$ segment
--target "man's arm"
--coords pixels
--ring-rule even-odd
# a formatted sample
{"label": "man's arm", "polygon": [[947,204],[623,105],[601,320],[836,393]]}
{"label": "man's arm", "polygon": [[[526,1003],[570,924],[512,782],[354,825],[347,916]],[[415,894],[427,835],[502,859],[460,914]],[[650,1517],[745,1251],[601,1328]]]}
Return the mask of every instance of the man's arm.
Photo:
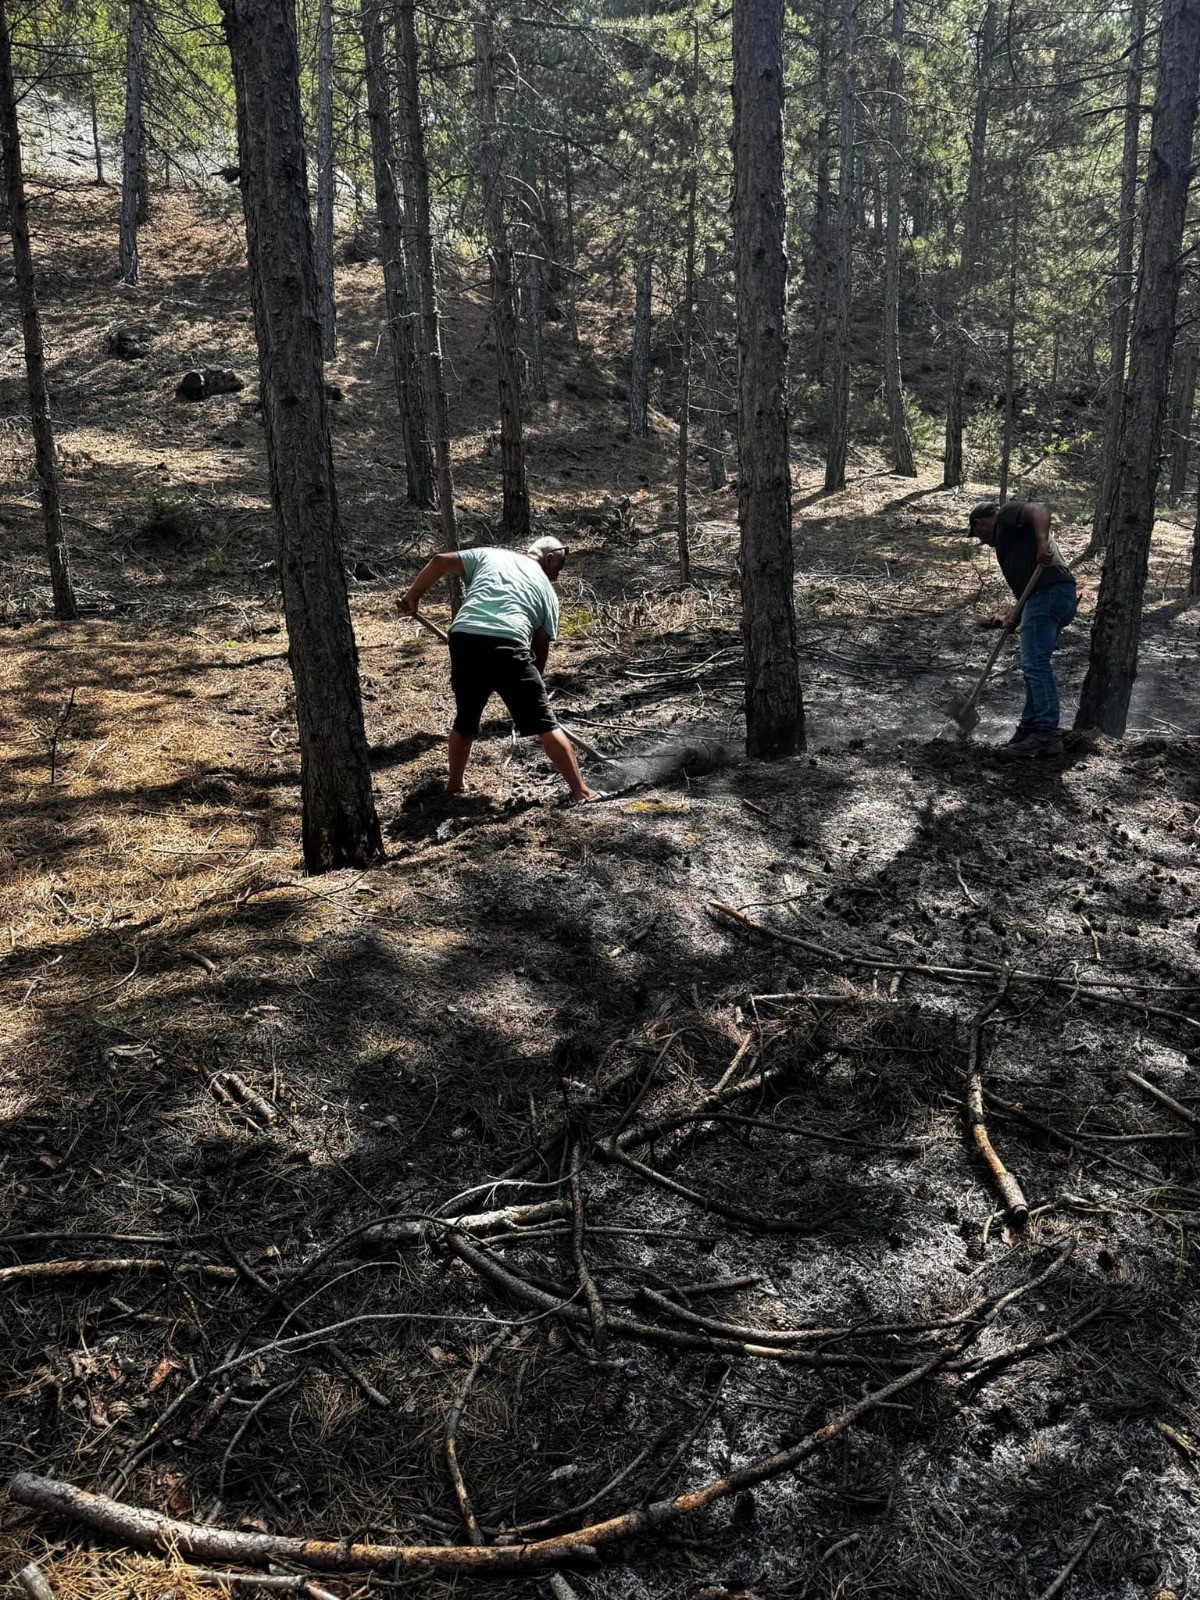
{"label": "man's arm", "polygon": [[531,646],[539,673],[545,673],[551,641],[549,633],[544,628],[537,628],[532,635]]}
{"label": "man's arm", "polygon": [[433,557],[421,570],[404,595],[397,597],[397,608],[403,614],[415,616],[418,610],[420,599],[433,584],[447,577],[464,577],[465,571],[460,555],[456,552],[446,552]]}
{"label": "man's arm", "polygon": [[1039,502],[1027,502],[1022,508],[1019,519],[1020,523],[1031,527],[1035,533],[1037,560],[1040,565],[1049,566],[1053,564],[1054,557],[1049,544],[1051,517],[1047,505]]}

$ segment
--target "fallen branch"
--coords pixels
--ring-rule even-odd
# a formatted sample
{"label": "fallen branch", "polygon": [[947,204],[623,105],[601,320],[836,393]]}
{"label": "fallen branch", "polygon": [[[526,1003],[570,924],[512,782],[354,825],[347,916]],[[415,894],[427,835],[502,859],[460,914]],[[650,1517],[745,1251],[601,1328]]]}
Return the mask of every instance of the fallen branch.
{"label": "fallen branch", "polygon": [[1124,1075],[1127,1080],[1144,1091],[1175,1115],[1195,1128],[1200,1129],[1200,1115],[1183,1105],[1150,1081],[1132,1070],[1127,1070]]}
{"label": "fallen branch", "polygon": [[421,1546],[356,1543],[241,1531],[186,1522],[31,1473],[19,1473],[11,1481],[8,1494],[16,1503],[89,1526],[139,1547],[174,1552],[193,1559],[257,1565],[281,1562],[326,1572],[377,1571],[391,1567],[395,1576],[432,1572],[471,1575],[488,1575],[550,1566],[592,1553],[595,1549],[653,1532],[722,1500],[796,1468],[881,1405],[920,1383],[963,1351],[961,1343],[944,1350],[850,1406],[790,1448],[754,1460],[695,1489],[566,1534],[517,1545]]}
{"label": "fallen branch", "polygon": [[597,1354],[604,1355],[607,1343],[607,1321],[604,1305],[587,1262],[585,1243],[585,1215],[581,1173],[582,1152],[581,1141],[575,1140],[571,1152],[570,1185],[573,1217],[572,1232],[572,1250],[577,1278],[586,1303],[592,1326],[592,1341]]}
{"label": "fallen branch", "polygon": [[169,1271],[179,1274],[195,1274],[228,1282],[237,1280],[237,1270],[227,1266],[205,1263],[170,1262],[157,1258],[120,1258],[116,1259],[85,1259],[22,1263],[0,1268],[0,1287],[20,1280],[55,1279],[93,1275],[108,1275],[136,1271]]}
{"label": "fallen branch", "polygon": [[983,1115],[983,1094],[980,1064],[982,1049],[982,1032],[988,1018],[1004,998],[1008,985],[1007,977],[1003,987],[971,1020],[966,1095],[966,1112],[968,1126],[977,1149],[989,1169],[1001,1198],[1015,1226],[1023,1226],[1028,1216],[1028,1205],[1018,1181],[1006,1168],[991,1144]]}
{"label": "fallen branch", "polygon": [[507,1329],[488,1342],[474,1359],[447,1416],[444,1440],[444,1448],[448,1470],[471,1545],[482,1546],[484,1541],[463,1476],[457,1453],[457,1433],[464,1408],[477,1379],[496,1350],[510,1335]]}
{"label": "fallen branch", "polygon": [[818,1231],[820,1224],[811,1220],[793,1219],[750,1211],[731,1203],[715,1199],[685,1185],[629,1155],[612,1142],[597,1146],[597,1153],[604,1159],[612,1160],[672,1193],[687,1199],[709,1211],[757,1231],[812,1234]]}
{"label": "fallen branch", "polygon": [[1094,1522],[1076,1551],[1049,1586],[1041,1592],[1037,1600],[1053,1600],[1061,1593],[1069,1579],[1089,1551],[1105,1524],[1105,1519],[1101,1517]]}
{"label": "fallen branch", "polygon": [[55,1592],[36,1562],[30,1562],[15,1574],[16,1584],[30,1600],[57,1600]]}

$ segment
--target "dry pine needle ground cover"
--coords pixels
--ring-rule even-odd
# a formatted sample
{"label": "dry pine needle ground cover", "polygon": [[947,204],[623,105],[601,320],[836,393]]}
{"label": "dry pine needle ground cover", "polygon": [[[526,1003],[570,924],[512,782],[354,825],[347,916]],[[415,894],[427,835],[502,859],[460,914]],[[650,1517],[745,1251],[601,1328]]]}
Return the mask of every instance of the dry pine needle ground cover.
{"label": "dry pine needle ground cover", "polygon": [[[577,1596],[1008,1596],[1046,1593],[1077,1556],[1067,1595],[1183,1597],[1200,1589],[1200,1313],[1197,1309],[1200,778],[1193,735],[1197,618],[1179,603],[1184,529],[1159,527],[1135,737],[1016,771],[946,738],[936,707],[988,648],[976,624],[1002,604],[996,576],[960,536],[970,498],[863,472],[842,496],[818,499],[816,466],[797,446],[797,583],[812,749],[769,769],[730,763],[740,697],[732,495],[703,496],[693,592],[671,589],[671,428],[637,447],[621,440],[620,330],[597,318],[576,354],[556,332],[557,397],[533,417],[531,462],[538,515],[574,548],[551,681],[567,719],[613,759],[600,781],[637,786],[603,809],[568,812],[538,760],[495,719],[479,747],[475,798],[451,806],[436,794],[448,700],[441,649],[392,616],[391,591],[432,547],[432,520],[403,510],[374,266],[346,266],[334,422],[368,719],[390,862],[372,873],[298,877],[295,745],[235,228],[208,203],[165,199],[145,239],[146,282],[133,293],[108,284],[114,197],[76,189],[40,212],[46,312],[84,621],[61,629],[41,617],[41,560],[14,350],[5,364],[6,623],[0,660],[4,784],[0,1170],[5,1460],[186,1519],[250,1531],[430,1545],[504,1545],[588,1526],[797,1448],[810,1432],[941,1354],[942,1367],[864,1414],[804,1464],[567,1569]],[[137,1554],[11,1504],[2,1515],[8,1569],[34,1556],[61,1596],[202,1594],[180,1556]],[[466,531],[482,540],[497,500],[481,304],[464,284],[448,317]],[[963,1123],[971,1018],[996,997],[979,1052],[987,1129],[1030,1207],[1024,1229],[1007,1216]],[[247,391],[188,408],[170,398],[180,371],[200,363],[239,369]],[[155,332],[146,363],[106,355],[107,329],[134,320]],[[389,1592],[387,1572],[319,1580],[336,1595]],[[1065,543],[1080,547],[1069,485],[1031,484],[1066,511]],[[994,732],[1017,695],[1011,663],[988,700]],[[1077,690],[1087,634],[1077,626],[1064,656],[1068,692]],[[548,1592],[530,1575],[504,1580],[513,1595]],[[441,1595],[450,1580],[416,1576],[404,1588]]]}

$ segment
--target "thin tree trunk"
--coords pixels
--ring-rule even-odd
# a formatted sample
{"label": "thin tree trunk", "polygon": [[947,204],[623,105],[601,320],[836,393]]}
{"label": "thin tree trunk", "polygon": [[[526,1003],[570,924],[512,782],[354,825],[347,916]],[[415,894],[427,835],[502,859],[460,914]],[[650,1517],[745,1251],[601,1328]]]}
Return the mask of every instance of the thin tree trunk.
{"label": "thin tree trunk", "polygon": [[957,286],[957,304],[953,311],[947,385],[947,414],[942,483],[949,488],[962,484],[964,474],[963,449],[967,331],[977,273],[981,231],[988,123],[990,113],[991,67],[995,44],[996,10],[994,0],[987,0],[981,35],[978,74],[966,197],[963,210],[962,237]]}
{"label": "thin tree trunk", "polygon": [[[402,142],[409,180],[405,188],[412,198],[405,211],[411,223],[409,258],[416,274],[426,368],[428,400],[432,423],[439,512],[444,546],[447,550],[459,548],[447,398],[442,350],[427,163],[419,81],[419,64],[415,24],[415,0],[397,0],[395,11],[397,42],[399,99],[404,136]],[[452,588],[453,604],[457,610],[458,587]]]}
{"label": "thin tree trunk", "polygon": [[433,455],[429,444],[424,373],[416,336],[416,319],[410,297],[401,206],[396,184],[384,37],[383,0],[362,0],[361,12],[370,139],[389,332],[406,467],[408,504],[428,508],[435,504]]}
{"label": "thin tree trunk", "polygon": [[699,82],[700,37],[698,17],[693,10],[692,24],[693,44],[693,72],[690,90],[691,110],[691,141],[689,167],[686,181],[688,198],[686,216],[684,290],[682,314],[679,427],[677,462],[677,497],[678,551],[680,582],[684,585],[690,584],[690,528],[688,498],[688,472],[691,377],[695,290],[697,173],[699,134],[697,115]]}
{"label": "thin tree trunk", "polygon": [[799,678],[794,605],[788,419],[785,216],[783,168],[783,0],[733,0],[733,204],[739,365],[738,398],[740,556],[746,681],[747,755],[757,760],[793,755],[804,747],[804,717]]}
{"label": "thin tree trunk", "polygon": [[1191,433],[1197,373],[1197,349],[1194,330],[1189,328],[1176,342],[1175,354],[1170,439],[1170,470],[1168,496],[1170,503],[1177,504],[1185,495],[1191,443]]}
{"label": "thin tree trunk", "polygon": [[143,0],[129,0],[126,39],[124,124],[122,154],[122,187],[119,226],[119,279],[130,284],[137,284],[139,272],[138,245],[138,200],[141,158],[141,115],[144,31]]}
{"label": "thin tree trunk", "polygon": [[151,214],[151,206],[149,184],[149,151],[144,116],[139,120],[138,143],[136,223],[139,229],[150,221]]}
{"label": "thin tree trunk", "polygon": [[817,90],[819,106],[816,140],[814,184],[815,188],[811,252],[811,279],[813,299],[813,332],[810,350],[810,377],[820,386],[826,383],[829,337],[831,229],[830,224],[830,172],[831,126],[829,111],[829,65],[832,0],[824,0],[817,40]]}
{"label": "thin tree trunk", "polygon": [[1014,206],[1010,232],[1010,251],[1008,297],[1006,321],[1005,397],[1004,421],[999,486],[999,501],[1004,504],[1008,497],[1015,415],[1015,337],[1018,278],[1019,215],[1018,194],[1013,195]]}
{"label": "thin tree trunk", "polygon": [[4,0],[0,0],[0,154],[2,158],[5,207],[12,245],[17,294],[21,312],[30,415],[51,582],[54,613],[59,620],[72,620],[78,615],[60,506],[58,475],[23,178],[10,33]]}
{"label": "thin tree trunk", "polygon": [[648,407],[652,334],[652,257],[644,252],[638,259],[636,271],[634,325],[630,364],[629,397],[629,433],[632,438],[649,437]]}
{"label": "thin tree trunk", "polygon": [[97,186],[103,186],[105,182],[102,147],[99,128],[94,65],[89,65],[89,105],[96,176],[95,182]]}
{"label": "thin tree trunk", "polygon": [[1197,508],[1196,522],[1194,527],[1192,552],[1187,593],[1189,598],[1195,599],[1200,597],[1200,487],[1198,487]]}
{"label": "thin tree trunk", "polygon": [[304,865],[313,872],[365,865],[383,856],[362,711],[356,647],[349,609],[323,372],[318,290],[309,207],[294,8],[290,0],[225,0],[224,13],[235,84],[241,189],[271,491],[279,537],[279,562],[299,730]]}
{"label": "thin tree trunk", "polygon": [[1145,193],[1141,270],[1132,322],[1130,363],[1112,517],[1076,726],[1123,736],[1136,672],[1142,607],[1148,564],[1181,266],[1181,248],[1191,170],[1191,150],[1200,75],[1200,0],[1165,0]]}
{"label": "thin tree trunk", "polygon": [[722,417],[721,395],[722,389],[718,342],[719,282],[716,247],[708,243],[705,248],[703,284],[704,316],[705,445],[709,468],[710,487],[718,491],[726,483],[726,471]]}
{"label": "thin tree trunk", "polygon": [[853,57],[857,19],[858,0],[843,0],[839,77],[841,96],[840,121],[837,250],[833,371],[829,408],[829,430],[824,487],[827,493],[844,487],[848,448],[851,357],[850,347],[853,288],[853,253],[855,198],[853,169],[856,89]]}
{"label": "thin tree trunk", "polygon": [[884,386],[893,469],[898,475],[911,477],[917,475],[905,409],[899,339],[901,198],[907,115],[905,92],[905,0],[892,0],[892,52],[888,74],[889,113],[886,176],[886,209],[883,305]]}
{"label": "thin tree trunk", "polygon": [[532,250],[526,257],[523,275],[523,322],[526,332],[527,358],[527,391],[535,402],[545,402],[548,397],[545,368],[544,341],[544,316],[542,286],[542,262]]}
{"label": "thin tree trunk", "polygon": [[337,341],[334,293],[334,152],[333,129],[334,53],[332,0],[319,0],[317,24],[316,189],[316,262],[323,357],[331,362],[337,354]]}
{"label": "thin tree trunk", "polygon": [[517,298],[503,192],[503,144],[497,115],[494,67],[495,45],[491,22],[483,21],[475,24],[476,98],[478,125],[478,165],[489,260],[492,318],[497,353],[503,498],[502,521],[508,536],[516,542],[527,542],[532,528],[525,465],[520,385],[519,324]]}
{"label": "thin tree trunk", "polygon": [[1125,374],[1131,306],[1134,292],[1133,271],[1136,224],[1146,0],[1133,0],[1126,75],[1120,192],[1118,206],[1118,239],[1116,267],[1111,289],[1109,381],[1100,462],[1100,473],[1091,538],[1086,555],[1094,555],[1105,547],[1110,525],[1125,394]]}
{"label": "thin tree trunk", "polygon": [[565,306],[568,334],[573,344],[578,344],[579,338],[576,287],[576,255],[574,213],[574,175],[571,157],[571,143],[569,135],[564,135],[563,142],[566,270],[566,283]]}

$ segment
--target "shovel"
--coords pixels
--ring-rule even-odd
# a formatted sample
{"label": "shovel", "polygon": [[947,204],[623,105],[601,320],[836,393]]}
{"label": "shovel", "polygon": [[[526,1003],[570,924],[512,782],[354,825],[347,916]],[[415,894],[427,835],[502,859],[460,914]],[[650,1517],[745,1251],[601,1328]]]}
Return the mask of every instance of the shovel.
{"label": "shovel", "polygon": [[[560,721],[559,725],[570,740],[581,748],[586,754],[602,764],[611,765],[613,760],[591,745],[574,730]],[[417,622],[442,643],[449,645],[449,635],[418,611],[414,613],[403,613]]]}
{"label": "shovel", "polygon": [[[1008,630],[1001,630],[985,664],[969,695],[954,695],[947,708],[947,716],[957,724],[959,740],[966,740],[980,720],[975,707],[1008,635]],[[1038,582],[1043,568],[1038,564],[1017,602],[1016,613],[1018,619],[1026,601]]]}

